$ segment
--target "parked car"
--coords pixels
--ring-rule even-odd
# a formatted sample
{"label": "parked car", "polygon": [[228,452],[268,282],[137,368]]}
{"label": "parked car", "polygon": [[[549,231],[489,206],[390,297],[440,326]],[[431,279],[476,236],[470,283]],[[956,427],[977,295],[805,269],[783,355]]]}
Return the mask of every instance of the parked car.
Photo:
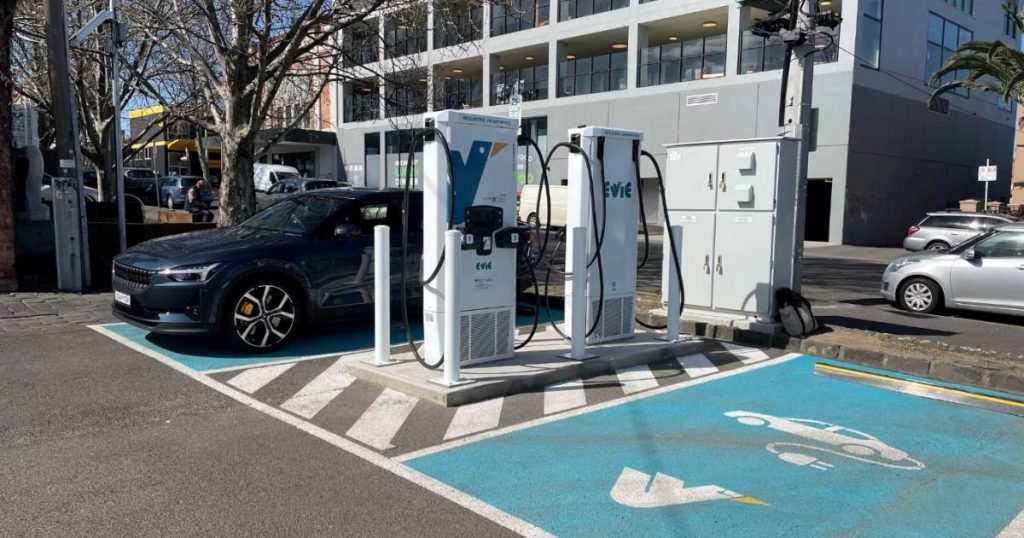
{"label": "parked car", "polygon": [[322,189],[349,186],[333,180],[310,178],[289,178],[277,182],[269,188],[267,192],[256,192],[257,207],[262,209],[292,194],[305,192]]}
{"label": "parked car", "polygon": [[[187,197],[188,190],[192,188],[202,178],[197,176],[182,176],[175,175],[171,176],[165,176],[159,179],[160,189],[159,193],[161,204],[171,209],[184,207]],[[216,197],[212,189],[208,186],[200,192],[202,201],[208,204],[213,202]]]}
{"label": "parked car", "polygon": [[123,170],[124,182],[124,189],[127,194],[131,194],[142,200],[145,204],[150,205],[157,206],[161,203],[158,194],[158,177],[151,169],[127,167]]}
{"label": "parked car", "polygon": [[975,213],[933,212],[907,230],[907,236],[904,241],[904,249],[912,251],[928,250],[942,252],[967,240],[997,226],[1014,222],[1014,219],[1008,217]]}
{"label": "parked car", "polygon": [[[42,184],[40,192],[41,201],[45,203],[52,203],[52,199],[53,195],[52,190],[52,178],[49,174],[43,173]],[[99,198],[97,189],[83,185],[83,193],[86,203],[92,203],[98,201]]]}
{"label": "parked car", "polygon": [[908,311],[922,313],[931,313],[945,307],[1024,316],[1024,224],[1016,223],[1001,226],[966,241],[946,252],[924,252],[904,255],[892,261],[883,273],[881,288],[882,297]]}
{"label": "parked car", "polygon": [[254,184],[257,192],[266,192],[276,183],[282,180],[289,179],[301,179],[301,175],[297,169],[290,166],[258,163],[254,165]]}
{"label": "parked car", "polygon": [[[519,196],[518,213],[518,219],[534,228],[539,228],[539,224],[548,224],[547,201],[540,184],[528,184],[523,186]],[[564,185],[550,185],[551,209],[551,215],[550,226],[560,228],[566,226],[566,210],[568,187]],[[540,200],[539,210],[536,202]]]}
{"label": "parked car", "polygon": [[[270,351],[287,343],[303,325],[366,317],[373,311],[373,226],[387,223],[391,228],[393,298],[399,297],[402,190],[328,189],[295,194],[261,211],[238,226],[170,236],[140,243],[114,258],[113,266],[114,315],[131,324],[158,333],[220,334],[233,345],[248,352]],[[418,285],[421,245],[420,225],[411,229],[407,271],[413,277],[407,290],[410,297],[420,297],[422,287]],[[413,192],[410,222],[422,222],[422,193]]]}

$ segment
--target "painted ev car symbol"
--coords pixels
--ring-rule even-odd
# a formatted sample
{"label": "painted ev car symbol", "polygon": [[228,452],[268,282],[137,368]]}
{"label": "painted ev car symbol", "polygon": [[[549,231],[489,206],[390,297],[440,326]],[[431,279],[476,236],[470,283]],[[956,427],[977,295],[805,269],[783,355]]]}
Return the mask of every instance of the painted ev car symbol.
{"label": "painted ev car symbol", "polygon": [[725,412],[725,416],[736,418],[739,423],[751,426],[766,426],[771,429],[793,435],[814,443],[813,445],[787,442],[771,443],[766,448],[787,463],[804,466],[805,465],[821,470],[826,470],[833,466],[805,453],[809,451],[818,453],[825,452],[876,465],[903,469],[916,470],[924,468],[924,464],[910,457],[908,453],[888,445],[877,438],[866,433],[821,421],[808,419],[785,418],[745,411]]}

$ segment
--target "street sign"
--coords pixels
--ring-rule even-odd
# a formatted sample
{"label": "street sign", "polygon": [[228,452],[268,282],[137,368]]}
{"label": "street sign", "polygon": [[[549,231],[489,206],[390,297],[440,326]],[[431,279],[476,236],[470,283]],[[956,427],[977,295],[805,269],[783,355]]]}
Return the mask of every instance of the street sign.
{"label": "street sign", "polygon": [[993,182],[997,180],[997,166],[993,165],[989,166],[980,166],[978,170],[978,182]]}
{"label": "street sign", "polygon": [[521,119],[522,115],[522,95],[518,93],[515,93],[510,96],[509,103],[509,116],[517,119]]}

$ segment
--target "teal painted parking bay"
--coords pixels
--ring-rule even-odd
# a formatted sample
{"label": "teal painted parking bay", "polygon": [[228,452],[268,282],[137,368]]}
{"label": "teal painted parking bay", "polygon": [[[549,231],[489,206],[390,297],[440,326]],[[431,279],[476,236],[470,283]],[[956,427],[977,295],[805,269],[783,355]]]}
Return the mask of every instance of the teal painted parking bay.
{"label": "teal painted parking bay", "polygon": [[[373,345],[373,322],[320,327],[305,331],[297,336],[295,340],[278,350],[263,354],[246,354],[235,351],[215,338],[156,334],[125,323],[102,324],[102,328],[132,343],[157,353],[197,371],[206,371],[333,355],[371,349]],[[395,323],[391,332],[391,344],[396,345],[407,342],[404,328]],[[412,324],[413,337],[417,340],[422,340],[422,324],[415,320]],[[520,315],[516,319],[520,327],[533,324],[533,315]],[[557,320],[562,320],[562,311],[553,309],[552,315]],[[547,323],[547,316],[542,313],[542,321]]]}
{"label": "teal painted parking bay", "polygon": [[815,358],[803,356],[698,384],[528,428],[412,459],[405,464],[554,534],[564,536],[808,536],[998,536],[1024,509],[1024,418],[815,375]]}

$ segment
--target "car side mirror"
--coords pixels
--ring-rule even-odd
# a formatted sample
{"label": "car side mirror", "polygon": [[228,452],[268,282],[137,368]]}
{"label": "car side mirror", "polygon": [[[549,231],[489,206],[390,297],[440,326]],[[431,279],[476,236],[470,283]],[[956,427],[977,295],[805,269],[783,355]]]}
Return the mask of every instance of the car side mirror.
{"label": "car side mirror", "polygon": [[347,224],[341,224],[335,227],[334,232],[334,236],[336,239],[345,240],[361,235],[361,230],[357,225]]}
{"label": "car side mirror", "polygon": [[967,260],[971,260],[980,259],[981,257],[973,248],[969,248],[962,252],[961,255],[962,259]]}

